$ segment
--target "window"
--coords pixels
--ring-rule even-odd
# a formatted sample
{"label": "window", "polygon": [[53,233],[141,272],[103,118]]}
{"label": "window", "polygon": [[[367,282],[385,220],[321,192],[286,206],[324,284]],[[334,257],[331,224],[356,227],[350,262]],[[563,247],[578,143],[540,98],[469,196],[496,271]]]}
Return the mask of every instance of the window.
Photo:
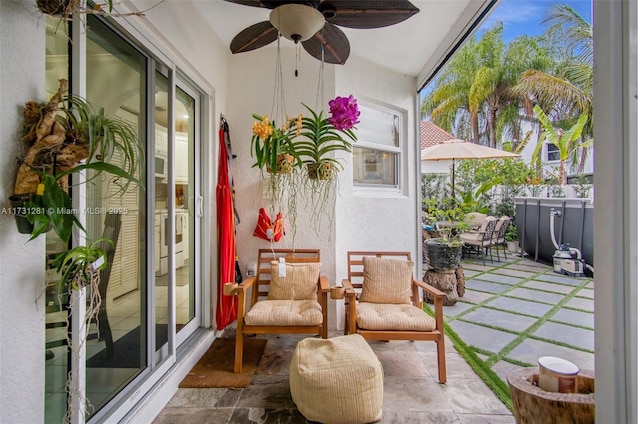
{"label": "window", "polygon": [[369,187],[399,188],[399,167],[401,156],[400,142],[402,135],[402,118],[401,113],[377,106],[360,105],[360,120],[357,133],[358,139],[353,148],[353,178],[354,186]]}
{"label": "window", "polygon": [[560,152],[558,146],[555,145],[547,142],[546,146],[547,158],[547,162],[556,162],[560,160]]}

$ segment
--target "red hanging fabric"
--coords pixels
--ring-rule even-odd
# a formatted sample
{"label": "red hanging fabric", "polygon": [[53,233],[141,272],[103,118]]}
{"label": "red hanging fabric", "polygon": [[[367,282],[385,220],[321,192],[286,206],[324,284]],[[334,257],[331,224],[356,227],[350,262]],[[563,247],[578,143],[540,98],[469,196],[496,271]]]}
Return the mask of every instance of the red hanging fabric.
{"label": "red hanging fabric", "polygon": [[219,142],[220,148],[218,174],[218,180],[216,190],[216,200],[219,256],[218,265],[219,275],[217,287],[216,325],[218,330],[222,330],[237,318],[237,296],[228,296],[223,294],[224,284],[235,282],[235,238],[233,201],[229,175],[230,168],[229,159],[229,153],[226,146],[225,138],[229,137],[228,125],[224,122],[221,126],[219,133]]}

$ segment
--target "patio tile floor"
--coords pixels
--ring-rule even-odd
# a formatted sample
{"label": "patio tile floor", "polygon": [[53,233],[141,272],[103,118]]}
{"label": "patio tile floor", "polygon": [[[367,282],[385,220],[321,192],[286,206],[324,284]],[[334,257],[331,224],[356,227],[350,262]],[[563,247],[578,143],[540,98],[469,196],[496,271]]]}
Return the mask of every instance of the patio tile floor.
{"label": "patio tile floor", "polygon": [[[465,259],[463,263],[466,279],[466,293],[455,306],[445,307],[445,319],[462,340],[477,351],[477,356],[487,363],[498,376],[505,381],[507,375],[523,366],[534,366],[540,356],[548,355],[562,357],[585,369],[594,369],[593,338],[593,280],[585,278],[571,278],[555,274],[550,266],[510,255],[507,261],[482,263],[481,258]],[[383,417],[380,423],[412,423],[421,422],[475,424],[483,423],[510,424],[515,422],[509,411],[487,387],[447,340],[446,348],[448,379],[447,385],[438,385],[435,346],[434,342],[369,342],[383,364],[385,372]],[[288,383],[288,366],[292,352],[297,342],[306,336],[269,336],[269,341],[258,369],[249,387],[241,390],[221,389],[180,389],[153,423],[159,424],[188,422],[213,423],[307,423],[291,399]],[[332,331],[330,336],[341,335],[339,331]]]}
{"label": "patio tile floor", "polygon": [[[589,278],[574,278],[554,273],[551,266],[511,255],[508,260],[483,266],[480,258],[463,259],[463,270],[471,269],[472,278],[465,278],[465,294],[455,306],[445,308],[445,320],[464,342],[475,350],[478,356],[504,381],[509,373],[523,366],[536,366],[538,358],[545,355],[561,357],[573,362],[581,368],[594,370],[594,347],[593,280]],[[458,307],[459,303],[464,303],[464,308]]]}

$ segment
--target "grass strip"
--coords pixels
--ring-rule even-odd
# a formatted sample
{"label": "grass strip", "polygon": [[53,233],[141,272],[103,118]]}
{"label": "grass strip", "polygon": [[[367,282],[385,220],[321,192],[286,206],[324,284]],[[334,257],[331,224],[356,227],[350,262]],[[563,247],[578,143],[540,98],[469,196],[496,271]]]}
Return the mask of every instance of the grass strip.
{"label": "grass strip", "polygon": [[[510,392],[506,383],[486,365],[484,361],[478,357],[472,348],[467,345],[447,323],[444,323],[445,332],[461,356],[481,379],[495,394],[512,413],[513,407]],[[435,316],[430,307],[425,304],[423,309],[430,315]]]}

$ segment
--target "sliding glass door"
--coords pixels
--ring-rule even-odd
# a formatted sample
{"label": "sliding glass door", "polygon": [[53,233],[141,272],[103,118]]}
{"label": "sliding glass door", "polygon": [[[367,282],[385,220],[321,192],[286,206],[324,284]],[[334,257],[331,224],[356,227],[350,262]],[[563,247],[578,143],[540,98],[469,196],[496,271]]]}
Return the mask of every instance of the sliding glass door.
{"label": "sliding glass door", "polygon": [[[74,77],[68,70],[72,58],[86,68],[86,99],[97,108],[104,108],[104,114],[122,119],[134,127],[146,153],[136,174],[143,184],[127,187],[121,179],[110,174],[86,174],[88,183],[74,187],[74,196],[79,196],[87,203],[82,216],[88,240],[111,239],[114,247],[107,252],[108,269],[101,274],[100,293],[102,300],[97,320],[91,324],[84,354],[78,359],[87,366],[83,389],[88,405],[86,419],[104,420],[121,400],[125,399],[149,379],[158,378],[158,370],[175,359],[176,350],[201,324],[199,270],[199,233],[201,176],[196,161],[201,143],[202,93],[170,64],[163,63],[140,46],[129,42],[124,36],[99,17],[88,16],[85,31],[78,37],[86,37],[86,49],[79,57],[69,58],[67,35],[62,31],[56,33],[53,27],[47,29],[47,90],[50,95],[57,90],[57,79]],[[73,311],[68,311],[66,299],[54,302],[59,281],[53,270],[47,273],[47,302],[46,389],[46,422],[61,422],[69,401],[65,388],[68,372],[78,367],[66,344],[66,336]],[[47,248],[52,254],[67,247],[47,233]],[[70,244],[75,245],[83,241],[76,234]],[[111,162],[117,165],[120,158],[114,155]]]}

